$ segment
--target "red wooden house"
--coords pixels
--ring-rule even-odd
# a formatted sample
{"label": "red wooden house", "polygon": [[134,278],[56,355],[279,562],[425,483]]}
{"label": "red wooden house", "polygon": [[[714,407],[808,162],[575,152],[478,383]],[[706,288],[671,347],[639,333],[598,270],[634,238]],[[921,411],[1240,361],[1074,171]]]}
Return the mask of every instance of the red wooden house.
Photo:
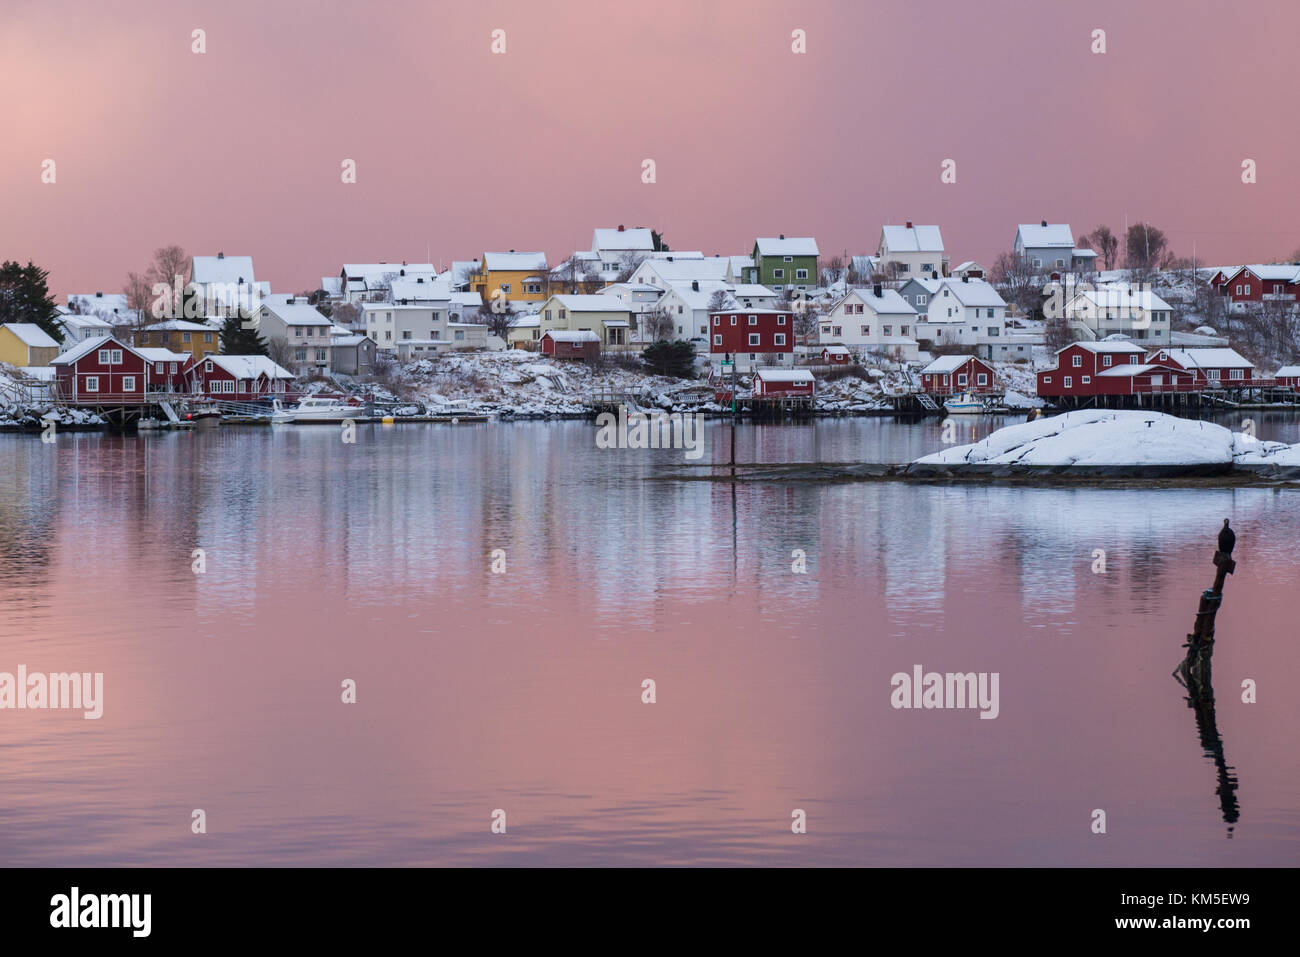
{"label": "red wooden house", "polygon": [[785,366],[792,366],[794,344],[793,317],[792,313],[766,309],[744,309],[740,310],[711,313],[709,318],[710,354],[718,360],[728,355],[737,363],[737,370],[752,370],[768,357]]}
{"label": "red wooden house", "polygon": [[1275,373],[1274,378],[1276,385],[1290,388],[1295,390],[1300,391],[1300,365],[1289,365],[1281,368]]}
{"label": "red wooden house", "polygon": [[193,375],[198,391],[212,398],[233,401],[251,402],[282,397],[289,393],[295,376],[265,356],[238,356],[217,354],[205,357],[193,366]]}
{"label": "red wooden house", "polygon": [[1300,267],[1293,264],[1255,264],[1238,267],[1221,285],[1230,302],[1230,306],[1238,310],[1245,308],[1247,303],[1276,302],[1295,303],[1300,292]]}
{"label": "red wooden house", "polygon": [[991,392],[997,389],[996,375],[992,366],[978,357],[967,355],[946,355],[937,358],[921,370],[922,390],[930,395],[951,395],[966,392]]}
{"label": "red wooden house", "polygon": [[163,393],[190,394],[196,391],[196,384],[194,374],[195,358],[192,352],[177,353],[165,348],[136,346],[135,351],[141,354],[149,365],[149,373],[147,387],[148,393]]}
{"label": "red wooden house", "polygon": [[136,349],[114,336],[103,336],[85,340],[52,360],[59,394],[65,402],[75,405],[144,405],[151,368],[147,358]]}
{"label": "red wooden house", "polygon": [[566,331],[562,330],[551,330],[541,337],[539,347],[541,354],[558,359],[571,359],[591,362],[599,358],[601,345],[600,337],[591,330]]}
{"label": "red wooden house", "polygon": [[1266,383],[1257,375],[1254,364],[1230,348],[1211,348],[1179,349],[1168,348],[1152,351],[1146,358],[1144,362],[1170,366],[1193,373],[1196,384],[1200,387],[1250,387]]}
{"label": "red wooden house", "polygon": [[815,378],[808,369],[782,369],[762,368],[754,374],[752,382],[752,392],[754,396],[781,397],[792,397],[796,396],[811,397],[815,396]]}
{"label": "red wooden house", "polygon": [[823,348],[821,356],[824,363],[832,365],[846,365],[850,363],[852,357],[848,348],[841,345],[831,345]]}
{"label": "red wooden house", "polygon": [[1145,364],[1145,350],[1130,342],[1122,340],[1102,340],[1095,342],[1076,342],[1056,351],[1056,369],[1042,371],[1037,374],[1037,395],[1046,398],[1105,394],[1095,380],[1098,375],[1117,366]]}

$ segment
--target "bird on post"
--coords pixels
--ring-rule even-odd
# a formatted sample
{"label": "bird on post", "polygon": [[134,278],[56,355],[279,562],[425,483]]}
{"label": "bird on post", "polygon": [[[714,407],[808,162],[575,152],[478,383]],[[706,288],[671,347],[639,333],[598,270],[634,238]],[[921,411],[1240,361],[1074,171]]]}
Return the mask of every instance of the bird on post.
{"label": "bird on post", "polygon": [[1219,550],[1225,557],[1230,556],[1235,544],[1235,532],[1229,527],[1229,519],[1225,518],[1223,525],[1218,535],[1218,546]]}

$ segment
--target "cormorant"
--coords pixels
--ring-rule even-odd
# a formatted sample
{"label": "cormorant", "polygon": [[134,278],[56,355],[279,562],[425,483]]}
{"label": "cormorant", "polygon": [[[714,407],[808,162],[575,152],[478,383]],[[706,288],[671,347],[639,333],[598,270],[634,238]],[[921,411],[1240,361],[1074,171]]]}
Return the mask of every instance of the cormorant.
{"label": "cormorant", "polygon": [[1235,533],[1229,526],[1229,519],[1225,518],[1223,526],[1218,535],[1218,550],[1226,556],[1231,554],[1235,544]]}

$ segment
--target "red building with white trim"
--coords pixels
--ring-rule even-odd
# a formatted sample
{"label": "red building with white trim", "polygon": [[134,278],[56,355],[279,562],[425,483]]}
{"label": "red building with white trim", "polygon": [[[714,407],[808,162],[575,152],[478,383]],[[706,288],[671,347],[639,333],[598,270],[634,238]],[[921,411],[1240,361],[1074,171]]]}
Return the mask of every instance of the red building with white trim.
{"label": "red building with white trim", "polygon": [[1165,365],[1193,373],[1198,386],[1204,388],[1224,387],[1228,388],[1251,387],[1266,384],[1271,385],[1273,381],[1260,378],[1253,363],[1230,348],[1211,348],[1177,349],[1167,348],[1152,351],[1144,360],[1148,363]]}
{"label": "red building with white trim", "polygon": [[793,365],[794,334],[792,313],[767,309],[742,309],[740,310],[710,313],[709,322],[710,356],[718,361],[729,356],[736,362],[737,371],[750,371],[769,361],[788,367]]}
{"label": "red building with white trim", "polygon": [[790,397],[794,396],[811,397],[815,396],[815,378],[808,369],[785,369],[763,368],[754,373],[752,384],[752,392],[754,396],[774,397]]}
{"label": "red building with white trim", "polygon": [[952,395],[967,392],[983,393],[997,391],[998,385],[996,374],[992,366],[978,357],[966,355],[948,355],[939,357],[921,370],[922,390],[929,395]]}
{"label": "red building with white trim", "polygon": [[127,405],[144,404],[151,370],[150,364],[144,355],[120,339],[111,335],[88,339],[52,360],[59,396],[71,405]]}
{"label": "red building with white trim", "polygon": [[216,354],[207,356],[193,366],[193,378],[198,391],[214,399],[231,401],[252,402],[284,397],[291,392],[294,375],[265,356],[237,356]]}

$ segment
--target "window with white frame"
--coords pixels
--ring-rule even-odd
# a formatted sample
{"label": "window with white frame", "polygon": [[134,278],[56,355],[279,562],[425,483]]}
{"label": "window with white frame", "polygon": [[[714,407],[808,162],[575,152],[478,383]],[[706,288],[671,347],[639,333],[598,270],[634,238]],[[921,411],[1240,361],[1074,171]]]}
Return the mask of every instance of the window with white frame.
{"label": "window with white frame", "polygon": [[774,345],[779,346],[784,346],[786,343],[786,336],[782,333],[774,333]]}
{"label": "window with white frame", "polygon": [[1076,368],[1081,367],[1082,363],[1082,359],[1080,355],[1076,355],[1072,357],[1072,366]]}
{"label": "window with white frame", "polygon": [[715,334],[713,337],[713,344],[716,346],[720,346],[722,343],[722,334]]}
{"label": "window with white frame", "polygon": [[88,392],[99,392],[99,378],[96,376],[87,376],[85,379],[85,390]]}
{"label": "window with white frame", "polygon": [[748,318],[748,325],[753,326],[757,326],[757,316],[751,314]]}
{"label": "window with white frame", "polygon": [[135,388],[136,376],[124,376],[122,380],[122,388],[124,393],[134,392]]}
{"label": "window with white frame", "polygon": [[759,346],[761,343],[761,334],[757,333],[750,333],[748,336],[748,345],[753,346]]}
{"label": "window with white frame", "polygon": [[1072,388],[1072,376],[1065,376],[1063,382],[1064,388]]}

